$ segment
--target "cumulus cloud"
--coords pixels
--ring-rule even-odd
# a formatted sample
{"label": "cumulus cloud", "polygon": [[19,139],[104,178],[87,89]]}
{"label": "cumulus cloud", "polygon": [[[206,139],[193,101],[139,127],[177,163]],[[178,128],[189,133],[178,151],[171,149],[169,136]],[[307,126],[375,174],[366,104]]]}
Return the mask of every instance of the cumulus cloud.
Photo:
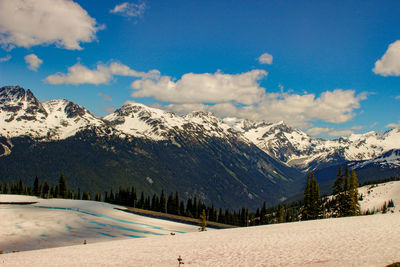
{"label": "cumulus cloud", "polygon": [[109,65],[97,64],[96,69],[90,69],[83,65],[78,63],[68,68],[67,74],[59,73],[54,74],[49,76],[45,78],[45,82],[52,84],[71,84],[75,85],[84,84],[92,84],[96,85],[109,83],[113,77],[113,75],[126,76],[137,77],[147,79],[154,79],[159,77],[159,71],[155,70],[152,70],[146,73],[144,72],[138,72],[132,69],[125,65],[115,62],[114,62]]}
{"label": "cumulus cloud", "polygon": [[37,45],[46,44],[55,44],[59,47],[72,50],[81,50],[80,42],[90,42],[96,39],[96,32],[105,26],[98,25],[95,19],[91,17],[80,5],[70,0],[0,0],[0,43],[4,49],[10,50],[16,46],[28,48]]}
{"label": "cumulus cloud", "polygon": [[147,79],[134,81],[131,86],[135,90],[132,94],[133,97],[153,97],[163,102],[184,103],[215,103],[231,101],[246,104],[251,104],[257,101],[263,94],[265,89],[259,86],[258,81],[268,74],[263,70],[254,70],[249,72],[238,74],[225,74],[218,72],[212,74],[208,73],[200,74],[188,73],[183,75],[178,81],[174,81],[170,76],[163,76],[156,80],[151,80]]}
{"label": "cumulus cloud", "polygon": [[4,57],[0,58],[0,62],[6,62],[10,60],[11,59],[11,55],[7,54],[9,55],[7,55]]}
{"label": "cumulus cloud", "polygon": [[30,54],[24,57],[24,58],[27,65],[30,70],[37,71],[37,70],[43,62],[43,61],[34,54]]}
{"label": "cumulus cloud", "polygon": [[400,120],[396,123],[391,123],[385,126],[387,128],[400,128]]}
{"label": "cumulus cloud", "polygon": [[318,127],[314,127],[309,129],[305,132],[308,134],[312,136],[317,136],[321,134],[330,132],[334,130],[333,128],[326,128]]}
{"label": "cumulus cloud", "polygon": [[375,67],[373,68],[373,72],[380,75],[385,76],[400,76],[400,40],[398,40],[393,43],[389,45],[388,49],[382,57],[382,58],[375,62]]}
{"label": "cumulus cloud", "polygon": [[335,130],[328,133],[329,136],[334,137],[339,137],[348,136],[354,133],[354,131],[350,130],[346,129],[348,130]]}
{"label": "cumulus cloud", "polygon": [[271,65],[273,61],[273,56],[271,54],[267,53],[263,53],[258,59],[259,63],[262,64],[267,64]]}
{"label": "cumulus cloud", "polygon": [[68,68],[68,74],[58,73],[54,74],[47,77],[45,79],[46,82],[52,84],[71,84],[76,85],[88,83],[86,84],[95,84],[95,85],[108,83],[112,79],[112,74],[106,66],[98,65],[96,69],[92,70],[84,66],[78,63]]}
{"label": "cumulus cloud", "polygon": [[110,64],[109,69],[111,73],[115,75],[124,76],[139,77],[147,79],[159,79],[161,73],[157,70],[151,70],[148,72],[138,72],[132,69],[125,65],[115,62],[114,62]]}
{"label": "cumulus cloud", "polygon": [[146,8],[146,2],[142,2],[134,3],[125,2],[115,6],[111,11],[110,9],[110,13],[117,14],[128,17],[138,17],[142,16]]}
{"label": "cumulus cloud", "polygon": [[[354,90],[349,90],[335,89],[337,90],[323,92],[319,97],[313,94],[279,93],[265,93],[256,101],[248,105],[238,104],[231,101],[205,105],[201,103],[173,103],[164,107],[180,114],[183,114],[195,110],[209,111],[219,116],[224,117],[232,117],[247,118],[253,120],[280,121],[282,120],[293,126],[305,128],[311,127],[311,121],[321,120],[326,122],[337,123],[346,122],[355,116],[354,110],[360,107],[360,102],[366,98],[365,94],[356,95]],[[318,130],[311,130],[310,134],[316,133]]]}

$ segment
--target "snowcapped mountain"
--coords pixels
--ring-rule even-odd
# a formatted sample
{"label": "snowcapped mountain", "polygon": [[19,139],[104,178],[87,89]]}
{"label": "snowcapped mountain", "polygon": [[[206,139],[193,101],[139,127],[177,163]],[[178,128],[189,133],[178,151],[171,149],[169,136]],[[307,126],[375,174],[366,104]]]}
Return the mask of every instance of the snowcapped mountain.
{"label": "snowcapped mountain", "polygon": [[196,196],[205,202],[223,207],[237,208],[243,205],[251,207],[260,206],[263,201],[272,204],[288,197],[299,188],[298,179],[303,177],[299,171],[289,167],[265,153],[240,133],[232,128],[222,120],[209,113],[196,112],[183,116],[136,103],[127,103],[113,113],[103,118],[97,118],[84,108],[66,100],[56,100],[40,103],[30,91],[17,86],[0,87],[0,177],[9,181],[21,176],[27,184],[36,175],[55,184],[61,171],[70,179],[71,183],[82,190],[102,192],[111,188],[116,189],[120,186],[134,186],[147,194],[160,193],[162,189],[168,192],[178,191],[184,196]]}
{"label": "snowcapped mountain", "polygon": [[[228,118],[221,119],[210,113],[200,112],[193,112],[185,116],[179,116],[171,112],[149,107],[139,103],[129,102],[113,113],[103,118],[97,118],[84,108],[72,102],[65,100],[54,100],[42,103],[36,99],[30,90],[26,90],[18,86],[7,86],[0,88],[0,135],[7,138],[19,136],[28,136],[43,141],[60,140],[73,136],[79,131],[91,128],[107,133],[116,134],[122,137],[141,138],[154,141],[162,141],[169,140],[179,147],[180,138],[190,138],[196,142],[202,142],[203,138],[213,137],[222,138],[230,142],[239,141],[245,143],[255,145],[272,157],[287,165],[303,171],[348,162],[371,160],[392,149],[400,149],[400,130],[396,128],[381,134],[374,132],[362,134],[354,134],[334,140],[326,140],[312,137],[300,130],[290,127],[283,122],[271,123],[263,121],[257,122],[244,119]],[[7,147],[3,142],[3,150]]]}
{"label": "snowcapped mountain", "polygon": [[19,136],[29,136],[36,139],[45,140],[55,140],[64,139],[73,135],[77,132],[92,126],[104,126],[105,124],[101,119],[97,118],[84,108],[72,102],[65,100],[52,100],[44,103],[40,103],[30,90],[26,90],[18,86],[8,86],[0,88],[0,121],[2,122],[0,128],[0,135],[9,138]]}
{"label": "snowcapped mountain", "polygon": [[259,122],[254,122],[247,120],[241,120],[233,118],[225,118],[224,121],[237,131],[241,133],[261,149],[270,155],[289,165],[306,171],[307,170],[324,166],[342,163],[348,161],[359,161],[372,159],[391,149],[400,148],[400,129],[393,129],[382,134],[374,132],[370,132],[363,134],[353,134],[348,137],[344,137],[334,140],[326,140],[318,138],[313,138],[302,131],[291,127],[282,122],[275,123]]}
{"label": "snowcapped mountain", "polygon": [[351,165],[352,168],[357,169],[366,167],[372,165],[378,165],[391,168],[399,168],[400,166],[400,149],[392,149],[388,151],[387,151],[380,155],[374,158],[360,162],[356,162]]}
{"label": "snowcapped mountain", "polygon": [[149,107],[139,103],[130,102],[125,104],[119,109],[102,119],[116,129],[127,135],[159,141],[162,140],[174,140],[180,136],[190,136],[200,139],[206,136],[211,137],[228,138],[233,137],[240,138],[244,141],[247,141],[241,134],[231,131],[229,126],[220,119],[209,113],[199,112],[194,112],[183,117],[177,115],[171,112]]}

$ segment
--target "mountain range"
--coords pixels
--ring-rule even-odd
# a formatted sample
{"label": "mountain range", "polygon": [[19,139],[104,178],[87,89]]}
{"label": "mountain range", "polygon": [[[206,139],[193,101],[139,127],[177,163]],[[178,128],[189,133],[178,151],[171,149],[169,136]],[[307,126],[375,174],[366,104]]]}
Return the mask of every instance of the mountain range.
{"label": "mountain range", "polygon": [[[183,197],[196,196],[207,203],[236,209],[242,205],[257,207],[265,200],[270,206],[290,197],[303,189],[305,173],[313,169],[324,175],[322,181],[327,183],[335,178],[333,172],[339,164],[350,164],[354,169],[371,170],[376,173],[382,172],[387,176],[399,175],[400,141],[400,130],[395,128],[382,134],[374,132],[353,135],[333,140],[315,138],[282,122],[272,123],[264,121],[260,122],[234,118],[219,118],[210,113],[195,112],[182,116],[134,102],[128,102],[114,112],[102,118],[96,117],[86,109],[68,100],[55,100],[40,102],[31,91],[18,86],[4,86],[0,90],[0,179],[7,181],[21,178],[27,183],[32,183],[35,176],[55,183],[62,171],[66,176],[71,187],[92,191],[117,190],[119,186],[133,186],[150,194],[164,190],[170,192],[178,191]],[[371,171],[364,173],[367,180]]]}

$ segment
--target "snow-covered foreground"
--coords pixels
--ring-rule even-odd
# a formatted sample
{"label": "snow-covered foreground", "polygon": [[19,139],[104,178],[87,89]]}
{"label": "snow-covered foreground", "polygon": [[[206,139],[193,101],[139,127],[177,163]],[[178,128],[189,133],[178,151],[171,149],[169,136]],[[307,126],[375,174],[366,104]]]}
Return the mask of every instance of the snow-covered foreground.
{"label": "snow-covered foreground", "polygon": [[253,227],[241,228],[163,236],[115,241],[14,253],[0,255],[0,265],[5,266],[177,266],[177,259],[179,255],[183,258],[186,266],[357,266],[383,266],[400,260],[400,213],[375,216],[365,216],[329,219]]}
{"label": "snow-covered foreground", "polygon": [[[178,266],[177,257],[181,256],[186,266],[374,266],[383,266],[400,260],[400,180],[378,185],[372,188],[368,186],[359,188],[359,192],[364,195],[364,200],[360,203],[363,210],[381,207],[385,201],[392,199],[395,204],[394,212],[376,215],[329,219],[202,232],[197,232],[197,227],[138,216],[115,210],[112,205],[90,201],[56,200],[42,200],[33,206],[51,206],[75,208],[90,211],[92,214],[68,210],[21,207],[19,212],[3,205],[0,209],[0,246],[14,244],[20,251],[25,244],[30,246],[44,244],[53,235],[49,235],[41,239],[37,237],[44,233],[54,233],[54,246],[73,244],[76,237],[79,245],[11,253],[0,255],[0,266]],[[39,199],[24,196],[0,195],[0,201],[36,201]],[[146,238],[117,239],[126,233],[128,227],[145,233],[137,232],[132,235],[149,236]],[[86,245],[81,244],[84,236],[88,241]],[[126,227],[127,221],[138,223]],[[40,210],[41,216],[30,214]],[[192,232],[180,235],[177,231]],[[170,231],[176,231],[177,235],[169,235]],[[115,227],[120,224],[125,224],[125,228]],[[92,225],[89,219],[98,222]],[[100,233],[116,236],[110,237]],[[158,237],[157,233],[166,235]],[[102,214],[100,217],[93,214]],[[90,227],[103,227],[97,229]],[[112,240],[108,242],[97,241]]]}
{"label": "snow-covered foreground", "polygon": [[118,239],[136,239],[142,237],[168,235],[172,232],[179,233],[198,231],[198,227],[174,222],[145,217],[114,209],[115,205],[100,202],[90,201],[58,199],[41,199],[29,196],[9,195],[0,195],[0,202],[39,202],[32,205],[0,205],[0,250],[4,253],[15,251],[31,250],[72,245],[83,244],[84,240],[88,243],[100,242]]}

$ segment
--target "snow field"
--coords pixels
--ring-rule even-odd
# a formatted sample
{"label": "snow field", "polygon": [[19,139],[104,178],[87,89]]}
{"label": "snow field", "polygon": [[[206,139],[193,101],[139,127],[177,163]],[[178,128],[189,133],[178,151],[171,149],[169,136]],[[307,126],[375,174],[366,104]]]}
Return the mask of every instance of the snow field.
{"label": "snow field", "polygon": [[180,233],[197,231],[199,227],[178,223],[145,217],[113,209],[118,206],[100,202],[78,200],[56,199],[40,199],[35,197],[12,195],[0,195],[0,202],[36,201],[40,203],[29,205],[0,205],[0,249],[3,253],[28,250],[83,244],[84,240],[90,243],[114,240],[118,239],[137,238],[153,236],[168,235],[172,232]]}
{"label": "snow field", "polygon": [[363,200],[359,202],[360,204],[360,208],[362,212],[366,212],[367,210],[371,211],[375,209],[376,211],[381,209],[385,202],[387,204],[389,200],[393,200],[395,207],[391,210],[394,212],[400,212],[400,181],[391,181],[393,182],[381,183],[383,184],[370,185],[364,186],[359,188],[358,192],[363,195]]}
{"label": "snow field", "polygon": [[177,266],[177,257],[181,256],[186,266],[361,266],[383,266],[400,260],[400,213],[377,216],[364,216],[329,219],[223,230],[192,233],[182,235],[153,237],[140,239],[133,239],[90,244],[6,254],[0,255],[0,262],[2,266],[152,266]]}

